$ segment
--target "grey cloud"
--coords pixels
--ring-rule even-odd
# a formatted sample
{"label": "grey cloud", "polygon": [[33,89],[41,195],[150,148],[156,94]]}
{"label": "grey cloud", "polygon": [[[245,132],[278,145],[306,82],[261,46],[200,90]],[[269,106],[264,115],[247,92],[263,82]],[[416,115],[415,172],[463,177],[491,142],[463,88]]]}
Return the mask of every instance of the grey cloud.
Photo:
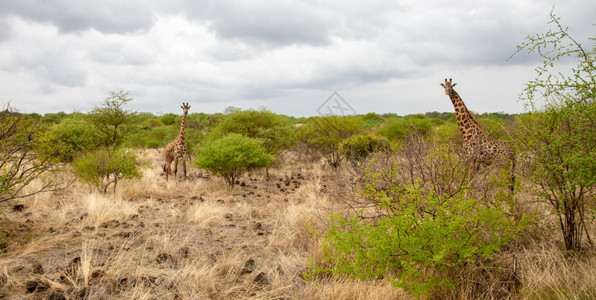
{"label": "grey cloud", "polygon": [[17,1],[7,0],[0,0],[0,5],[2,8],[0,15],[13,15],[39,22],[46,22],[56,25],[62,32],[74,32],[94,28],[99,31],[109,33],[123,33],[132,32],[150,27],[154,19],[154,14],[149,3],[142,1],[123,1],[115,0],[93,1],[75,1],[59,0],[55,1],[33,0],[21,0]]}
{"label": "grey cloud", "polygon": [[329,43],[329,32],[332,20],[328,20],[325,14],[313,6],[302,2],[282,1],[269,2],[265,1],[208,1],[210,2],[189,3],[186,8],[186,12],[189,18],[202,20],[208,22],[212,30],[222,39],[237,39],[252,45],[275,46],[279,45],[298,44],[323,45]]}

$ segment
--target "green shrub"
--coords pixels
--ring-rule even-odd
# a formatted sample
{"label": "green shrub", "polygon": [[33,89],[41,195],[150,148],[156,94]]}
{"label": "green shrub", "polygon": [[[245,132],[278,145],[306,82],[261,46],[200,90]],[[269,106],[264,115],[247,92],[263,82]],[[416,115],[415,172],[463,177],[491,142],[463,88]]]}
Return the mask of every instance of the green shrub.
{"label": "green shrub", "polygon": [[198,155],[194,162],[199,168],[203,168],[217,175],[222,176],[230,188],[233,188],[237,178],[245,172],[253,168],[270,166],[274,159],[272,155],[266,153],[261,141],[238,134],[229,134],[219,139],[212,141],[202,148],[198,150]]}
{"label": "green shrub", "polygon": [[384,122],[384,118],[380,115],[376,113],[372,112],[370,112],[363,116],[362,115],[362,119],[365,123],[366,128],[373,129],[377,128]]}
{"label": "green shrub", "polygon": [[180,118],[178,115],[171,113],[167,113],[160,117],[159,119],[164,125],[168,125],[179,124],[180,122]]}
{"label": "green shrub", "polygon": [[423,115],[414,115],[403,118],[401,117],[394,117],[386,120],[379,128],[379,133],[391,140],[402,140],[411,134],[428,135],[434,126],[442,124],[442,120],[428,118]]}
{"label": "green shrub", "polygon": [[339,146],[339,152],[345,156],[350,160],[354,162],[360,161],[375,152],[382,151],[386,151],[390,149],[389,142],[385,137],[377,133],[369,131],[364,131],[354,135],[342,141]]}
{"label": "green shrub", "polygon": [[[521,97],[530,109],[530,113],[520,117],[518,138],[516,143],[522,158],[522,167],[532,183],[539,200],[549,205],[556,216],[565,244],[566,251],[582,252],[582,240],[585,236],[593,250],[594,245],[589,233],[595,219],[596,193],[596,37],[590,37],[592,45],[584,47],[571,37],[568,28],[563,26],[558,18],[551,12],[549,25],[553,27],[544,33],[527,36],[516,52],[526,51],[540,55],[543,60],[542,64],[536,68],[536,78],[528,82]],[[565,71],[561,71],[561,58],[565,64],[574,61],[575,65]],[[543,109],[538,107],[538,101],[545,104]]]}
{"label": "green shrub", "polygon": [[275,156],[281,151],[294,144],[294,128],[288,120],[265,109],[259,110],[232,110],[224,118],[214,129],[210,136],[213,139],[217,139],[229,134],[236,133],[251,138],[260,140],[266,152]]}
{"label": "green shrub", "polygon": [[297,133],[297,139],[308,146],[321,152],[325,157],[330,165],[337,170],[344,156],[340,153],[340,146],[343,141],[358,133],[363,131],[364,122],[360,119],[352,117],[325,116],[310,119],[307,123],[300,127]]}
{"label": "green shrub", "polygon": [[142,175],[139,169],[140,164],[137,160],[136,155],[130,150],[102,148],[97,150],[89,152],[77,158],[73,162],[73,170],[80,180],[96,187],[99,192],[106,193],[109,186],[113,183],[113,190],[115,191],[119,180],[124,179],[141,178]]}
{"label": "green shrub", "polygon": [[466,196],[462,192],[454,195],[436,194],[433,189],[422,188],[417,182],[401,184],[396,167],[380,172],[367,171],[361,194],[387,213],[372,221],[368,218],[363,218],[363,210],[352,217],[334,215],[330,221],[330,226],[322,238],[323,255],[322,264],[314,266],[308,277],[323,273],[340,274],[356,279],[365,280],[377,278],[386,278],[399,287],[404,288],[417,296],[429,297],[438,292],[454,288],[455,278],[467,265],[490,259],[498,251],[516,236],[523,226],[512,221],[503,210]]}
{"label": "green shrub", "polygon": [[98,148],[100,139],[100,134],[94,126],[82,118],[78,117],[70,117],[62,120],[59,124],[55,124],[46,131],[41,138],[39,148],[46,152],[50,152],[54,153],[52,159],[56,159],[61,162],[71,162],[77,154],[83,151],[92,150]]}
{"label": "green shrub", "polygon": [[152,118],[144,120],[141,124],[141,129],[152,129],[156,127],[159,127],[165,125],[158,119]]}

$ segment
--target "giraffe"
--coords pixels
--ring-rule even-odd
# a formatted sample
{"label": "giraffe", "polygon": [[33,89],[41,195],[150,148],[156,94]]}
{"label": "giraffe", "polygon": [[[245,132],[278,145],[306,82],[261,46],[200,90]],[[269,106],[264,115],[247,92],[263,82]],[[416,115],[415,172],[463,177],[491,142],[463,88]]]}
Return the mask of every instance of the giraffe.
{"label": "giraffe", "polygon": [[182,157],[182,162],[184,174],[184,178],[186,179],[186,174],[187,174],[185,157],[187,149],[187,146],[185,140],[185,119],[187,114],[190,107],[188,103],[184,103],[181,107],[183,109],[183,113],[181,121],[180,130],[175,140],[171,142],[165,147],[164,152],[166,162],[163,167],[165,174],[166,182],[168,179],[169,173],[172,172],[171,165],[172,161],[174,161],[174,167],[173,171],[174,177],[176,177],[178,164],[178,159]]}
{"label": "giraffe", "polygon": [[452,79],[446,80],[441,85],[445,90],[445,94],[449,96],[454,107],[458,126],[463,137],[463,150],[466,157],[473,166],[474,170],[478,171],[481,165],[489,166],[495,162],[505,160],[510,163],[511,171],[511,180],[510,189],[513,193],[515,178],[514,172],[515,168],[515,153],[513,149],[503,141],[500,141],[488,136],[477,121],[473,119],[463,101],[459,95],[453,88],[457,83],[452,83]]}

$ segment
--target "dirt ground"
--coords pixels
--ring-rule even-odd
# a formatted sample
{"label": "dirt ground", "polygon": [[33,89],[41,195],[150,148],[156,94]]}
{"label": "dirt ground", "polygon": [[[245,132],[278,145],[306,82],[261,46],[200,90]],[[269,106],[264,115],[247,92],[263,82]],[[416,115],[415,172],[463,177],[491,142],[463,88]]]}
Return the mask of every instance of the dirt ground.
{"label": "dirt ground", "polygon": [[161,153],[157,150],[147,150],[141,154],[147,165],[142,179],[120,182],[116,194],[99,195],[91,187],[78,183],[62,191],[34,196],[9,203],[1,216],[3,240],[0,257],[0,298],[13,299],[334,299],[367,299],[410,298],[386,281],[360,282],[336,278],[305,281],[303,275],[318,252],[316,233],[322,232],[327,218],[337,207],[326,191],[338,181],[321,163],[302,163],[298,157],[289,155],[283,158],[283,164],[270,168],[268,180],[263,170],[246,173],[232,190],[228,189],[223,180],[189,166],[188,178],[184,181],[179,171],[177,179],[166,182],[161,171]]}

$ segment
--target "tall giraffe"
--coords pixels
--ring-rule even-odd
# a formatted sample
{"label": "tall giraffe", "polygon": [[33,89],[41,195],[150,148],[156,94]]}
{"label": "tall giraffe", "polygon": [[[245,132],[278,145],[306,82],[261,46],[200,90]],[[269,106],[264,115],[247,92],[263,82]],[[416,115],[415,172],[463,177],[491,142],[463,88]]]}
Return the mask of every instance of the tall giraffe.
{"label": "tall giraffe", "polygon": [[473,119],[460,96],[453,88],[457,83],[452,83],[452,79],[445,79],[445,83],[441,83],[445,90],[445,94],[449,96],[454,107],[458,126],[463,137],[463,148],[466,158],[472,163],[475,170],[479,169],[481,164],[487,166],[493,163],[504,159],[510,163],[511,170],[511,183],[510,188],[513,192],[515,181],[515,177],[514,173],[515,167],[515,153],[513,149],[504,142],[495,139],[487,135],[478,122]]}
{"label": "tall giraffe", "polygon": [[167,182],[169,174],[171,171],[171,164],[173,160],[175,162],[173,171],[174,177],[176,177],[178,165],[178,159],[182,157],[182,162],[184,174],[184,178],[186,179],[187,172],[186,168],[185,155],[187,150],[187,146],[185,140],[185,119],[187,114],[190,107],[187,102],[182,104],[181,108],[183,109],[183,113],[181,121],[180,130],[175,140],[171,142],[165,147],[164,152],[166,162],[164,166],[163,166]]}

